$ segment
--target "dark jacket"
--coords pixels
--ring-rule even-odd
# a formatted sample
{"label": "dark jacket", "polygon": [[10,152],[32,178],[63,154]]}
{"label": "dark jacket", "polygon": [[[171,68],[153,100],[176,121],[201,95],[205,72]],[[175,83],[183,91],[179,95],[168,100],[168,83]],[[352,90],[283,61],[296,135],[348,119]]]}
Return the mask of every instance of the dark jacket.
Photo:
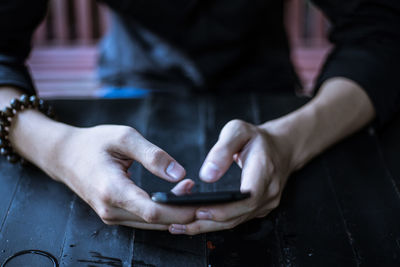
{"label": "dark jacket", "polygon": [[[103,51],[100,61],[100,76],[103,82],[120,85],[131,85],[139,87],[184,87],[199,90],[292,90],[298,83],[290,61],[288,44],[283,25],[283,1],[271,0],[175,0],[171,1],[153,0],[102,0],[113,9],[114,24],[111,31],[102,43]],[[400,84],[397,80],[400,58],[400,0],[314,0],[315,4],[322,9],[332,23],[330,39],[335,46],[327,59],[316,84],[317,88],[326,80],[333,77],[345,77],[356,82],[367,92],[375,107],[379,124],[387,122],[400,107]],[[4,0],[0,2],[0,85],[13,85],[30,92],[34,92],[34,86],[24,63],[29,53],[32,33],[45,14],[47,1]]]}

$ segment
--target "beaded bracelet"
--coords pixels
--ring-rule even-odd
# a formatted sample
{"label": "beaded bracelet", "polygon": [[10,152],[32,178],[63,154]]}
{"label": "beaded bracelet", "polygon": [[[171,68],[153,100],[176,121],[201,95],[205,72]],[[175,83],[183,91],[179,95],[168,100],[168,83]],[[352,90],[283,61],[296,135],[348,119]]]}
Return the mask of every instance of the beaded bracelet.
{"label": "beaded bracelet", "polygon": [[23,95],[19,99],[17,98],[12,99],[9,106],[4,108],[0,113],[0,154],[6,157],[10,163],[24,162],[24,159],[19,156],[14,150],[11,145],[9,139],[9,131],[11,127],[12,120],[16,115],[19,112],[26,109],[36,109],[40,111],[49,117],[54,119],[54,110],[43,100],[34,95],[31,96]]}

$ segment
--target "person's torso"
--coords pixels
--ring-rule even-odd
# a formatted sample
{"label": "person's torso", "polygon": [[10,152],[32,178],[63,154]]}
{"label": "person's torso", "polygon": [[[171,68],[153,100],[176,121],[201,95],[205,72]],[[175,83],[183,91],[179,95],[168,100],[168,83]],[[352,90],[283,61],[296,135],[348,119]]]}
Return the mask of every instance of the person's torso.
{"label": "person's torso", "polygon": [[213,89],[229,90],[281,88],[293,89],[297,81],[290,59],[288,46],[283,24],[283,1],[267,0],[184,0],[165,1],[157,0],[112,0],[104,0],[114,11],[112,29],[103,43],[100,74],[105,82],[145,86],[148,81],[150,87],[164,86],[162,84],[177,84],[202,90]]}

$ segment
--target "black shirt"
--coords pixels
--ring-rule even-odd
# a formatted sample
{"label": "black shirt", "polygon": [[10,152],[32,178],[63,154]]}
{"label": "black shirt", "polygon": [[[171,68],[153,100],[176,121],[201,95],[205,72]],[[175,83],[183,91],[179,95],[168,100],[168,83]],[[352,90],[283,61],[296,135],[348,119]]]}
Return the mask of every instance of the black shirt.
{"label": "black shirt", "polygon": [[[171,1],[153,0],[102,0],[114,10],[114,24],[109,35],[103,42],[103,52],[100,61],[100,77],[104,82],[145,87],[181,86],[198,90],[218,89],[223,90],[241,90],[245,89],[274,90],[292,89],[298,82],[289,58],[289,50],[283,25],[283,1],[273,0],[175,0]],[[333,25],[330,40],[336,45],[327,59],[317,81],[317,88],[326,80],[333,77],[345,77],[358,83],[367,93],[375,106],[378,122],[385,124],[398,109],[400,102],[400,84],[396,78],[400,57],[400,0],[315,0],[314,3],[323,10]],[[15,85],[22,89],[33,92],[34,87],[24,62],[30,51],[30,41],[33,31],[45,14],[47,1],[2,0],[0,4],[0,84]]]}

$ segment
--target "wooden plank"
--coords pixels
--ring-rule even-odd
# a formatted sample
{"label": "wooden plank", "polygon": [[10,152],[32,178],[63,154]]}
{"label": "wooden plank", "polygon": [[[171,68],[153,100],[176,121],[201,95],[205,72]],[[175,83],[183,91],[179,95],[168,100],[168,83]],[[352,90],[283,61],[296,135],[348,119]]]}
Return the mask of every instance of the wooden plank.
{"label": "wooden plank", "polygon": [[42,45],[46,43],[47,32],[47,21],[45,18],[45,20],[41,22],[41,23],[37,28],[35,31],[33,38],[33,41],[35,45]]}
{"label": "wooden plank", "polygon": [[319,266],[350,266],[356,264],[355,256],[346,232],[346,228],[343,223],[341,214],[336,204],[333,191],[327,179],[327,175],[322,160],[317,158],[300,171],[292,175],[288,182],[282,197],[280,206],[277,210],[276,233],[281,241],[281,252],[284,265]]}
{"label": "wooden plank", "polygon": [[[291,176],[283,193],[280,206],[268,216],[274,217],[274,231],[279,241],[280,246],[281,260],[280,264],[286,266],[317,265],[339,266],[354,264],[354,255],[345,231],[340,212],[333,197],[333,192],[326,178],[326,172],[320,159],[316,159],[300,171]],[[261,122],[265,122],[282,116],[305,104],[308,99],[295,97],[288,94],[279,94],[273,95],[269,94],[262,97],[257,97]],[[329,262],[325,261],[329,256]]]}
{"label": "wooden plank", "polygon": [[319,9],[312,5],[310,5],[311,36],[310,44],[314,47],[323,46],[327,44],[327,21],[324,16],[322,12]]}
{"label": "wooden plank", "polygon": [[[199,108],[195,98],[192,98],[178,95],[164,94],[155,94],[151,100],[151,113],[149,119],[149,124],[146,132],[146,136],[148,140],[162,148],[179,162],[182,166],[186,168],[187,173],[187,177],[192,178],[197,183],[199,182],[198,173],[200,166],[200,147],[202,141],[199,137],[201,133],[201,129],[199,125]],[[158,178],[146,171],[143,175],[142,180],[142,184],[146,191],[163,190],[170,190],[173,186],[173,184]]]}
{"label": "wooden plank", "polygon": [[110,21],[109,12],[108,8],[103,4],[99,4],[98,3],[97,8],[98,6],[99,20],[100,36],[102,36],[106,33],[109,28]]}
{"label": "wooden plank", "polygon": [[55,42],[58,44],[65,44],[67,43],[69,34],[68,33],[68,19],[66,9],[67,11],[67,1],[65,0],[53,0],[50,5],[50,9],[53,14],[52,18],[53,26],[53,33],[55,37]]}
{"label": "wooden plank", "polygon": [[[24,249],[40,249],[48,251],[60,259],[63,266],[80,265],[100,266],[105,265],[162,266],[166,261],[173,266],[267,266],[317,265],[339,266],[346,265],[397,266],[400,258],[398,247],[400,228],[398,181],[400,170],[398,166],[398,135],[400,131],[398,118],[378,139],[372,131],[364,131],[340,144],[312,162],[301,171],[293,175],[285,190],[280,207],[264,219],[251,221],[232,230],[193,237],[172,236],[166,232],[137,231],[135,242],[132,244],[132,232],[129,228],[104,226],[89,207],[78,199],[63,185],[52,181],[39,170],[32,168],[17,169],[0,159],[0,213],[4,222],[0,232],[0,262],[15,252]],[[148,102],[137,102],[130,100],[92,102],[88,101],[56,101],[56,112],[63,121],[80,126],[87,126],[99,123],[127,124],[139,129],[148,123],[142,121],[150,120],[152,124],[143,133],[178,158],[187,168],[189,173],[196,174],[206,150],[200,147],[212,145],[219,130],[229,119],[235,117],[258,123],[278,117],[303,104],[305,100],[291,99],[284,95],[270,95],[263,97],[242,97],[227,99],[217,97],[195,98],[165,96],[155,97]],[[44,267],[45,263],[42,258],[33,256],[14,261],[19,267],[27,264]],[[140,166],[133,166],[132,173],[140,174]],[[13,178],[20,175],[20,184]],[[151,175],[143,174],[143,180]],[[133,249],[135,261],[131,261]],[[206,251],[207,240],[209,247]]]}
{"label": "wooden plank", "polygon": [[291,0],[286,2],[285,13],[285,23],[288,34],[289,40],[291,45],[294,46],[300,45],[304,43],[302,38],[303,34],[303,29],[305,20],[304,7],[304,0]]}
{"label": "wooden plank", "polygon": [[207,266],[207,262],[205,247],[206,247],[205,242],[204,235],[199,235],[191,237],[180,235],[172,235],[167,232],[137,230],[135,231],[134,256],[134,266],[146,267],[149,266],[174,266],[178,267],[182,266],[192,267]]}
{"label": "wooden plank", "polygon": [[384,128],[377,132],[376,132],[378,143],[377,142],[379,152],[383,162],[385,163],[388,171],[387,175],[392,178],[393,184],[395,188],[400,188],[400,167],[398,157],[399,157],[400,145],[399,139],[400,133],[400,114],[398,113],[391,122],[387,124]]}
{"label": "wooden plank", "polygon": [[[65,242],[65,232],[70,214],[73,197],[73,193],[65,186],[59,183],[54,182],[42,172],[36,168],[31,166],[22,167],[7,165],[0,169],[8,172],[7,174],[13,176],[18,172],[22,176],[13,200],[7,212],[7,218],[3,222],[3,227],[0,233],[0,262],[3,262],[5,258],[16,252],[26,249],[38,249],[46,251],[52,254],[59,259]],[[60,108],[54,103],[57,115],[67,123],[72,123],[76,125],[82,125],[83,116],[77,112],[72,115]],[[47,266],[48,262],[41,257],[35,256],[21,256],[21,258],[13,261],[14,266],[23,266],[30,262],[30,265],[41,266]],[[18,179],[10,180],[6,174],[1,180],[1,190],[10,190],[11,195]],[[0,192],[2,197],[1,203],[7,204],[7,194]]]}
{"label": "wooden plank", "polygon": [[[16,190],[19,182],[21,178],[21,173],[22,171],[20,167],[10,163],[3,158],[1,158],[0,163],[0,194],[1,198],[0,205],[0,240],[2,240],[2,232],[3,226],[7,216],[12,202],[15,197]],[[5,253],[3,252],[0,251],[0,253]]]}
{"label": "wooden plank", "polygon": [[[200,148],[203,144],[201,128],[199,124],[199,108],[195,98],[181,95],[159,94],[153,96],[150,103],[151,108],[148,127],[145,133],[146,138],[166,151],[186,168],[187,176],[199,183],[198,174],[200,164]],[[163,266],[167,265],[174,266],[206,266],[206,261],[205,242],[204,235],[200,235],[192,237],[180,235],[171,235],[167,232],[147,231],[137,230],[135,234],[134,253],[134,262],[139,266]],[[141,179],[141,187],[149,192],[154,191],[167,191],[171,189],[173,185],[156,177],[144,169]]]}
{"label": "wooden plank", "polygon": [[63,266],[68,266],[103,264],[107,264],[113,266],[129,266],[132,260],[133,244],[133,230],[127,227],[117,226],[108,226],[103,223],[91,207],[90,207],[76,196],[71,205],[71,214],[65,232],[65,240],[60,263]]}
{"label": "wooden plank", "polygon": [[[204,157],[208,154],[209,150],[214,146],[218,139],[220,132],[227,123],[233,119],[237,119],[252,123],[254,122],[254,114],[252,104],[252,98],[251,94],[245,92],[232,95],[228,97],[224,94],[209,95],[205,102],[207,115],[206,120],[206,150],[204,153]],[[226,174],[221,179],[215,183],[209,184],[204,184],[203,191],[234,190],[240,188],[241,169],[235,164],[233,164]]]}
{"label": "wooden plank", "polygon": [[[280,256],[280,244],[274,232],[275,216],[268,216],[267,218],[252,220],[237,227],[231,230],[205,234],[208,244],[208,261],[211,266],[278,266],[281,261]],[[233,119],[240,119],[250,123],[260,124],[259,103],[254,100],[258,97],[254,94],[248,93],[229,95],[229,98],[225,95],[210,96],[207,100],[208,107],[206,144],[207,152],[214,145],[218,138],[219,133],[225,124]],[[209,186],[214,191],[231,189],[238,189],[240,185],[241,170],[234,164],[223,178],[216,183]]]}
{"label": "wooden plank", "polygon": [[87,80],[94,81],[96,77],[96,74],[92,71],[84,71],[68,70],[63,71],[65,72],[59,71],[38,71],[32,72],[34,79],[37,81],[43,80],[44,81],[57,81],[62,82],[65,80],[69,81],[78,80]]}
{"label": "wooden plank", "polygon": [[38,88],[44,92],[45,91],[58,91],[61,95],[64,94],[69,91],[85,93],[85,91],[97,89],[97,85],[95,81],[85,80],[81,80],[83,81],[65,81],[60,83],[59,81],[54,82],[50,81],[40,82],[39,80],[37,84],[36,84]]}
{"label": "wooden plank", "polygon": [[348,234],[357,257],[357,265],[366,264],[372,266],[396,266],[400,264],[400,252],[398,246],[400,238],[400,202],[399,194],[394,186],[391,178],[376,145],[376,137],[365,129],[352,138],[332,148],[324,157],[331,182],[341,208],[345,224],[348,230]]}
{"label": "wooden plank", "polygon": [[66,59],[67,58],[74,55],[81,54],[96,55],[97,51],[96,47],[88,45],[77,45],[72,47],[70,46],[63,46],[45,47],[41,47],[35,48],[32,52],[31,58],[35,58],[37,56],[39,57],[45,55],[62,56],[66,56]]}
{"label": "wooden plank", "polygon": [[80,43],[86,44],[91,43],[93,36],[93,11],[91,7],[92,7],[93,2],[88,0],[83,1],[79,0],[75,0],[74,3],[75,10],[74,11],[76,23],[77,41]]}
{"label": "wooden plank", "polygon": [[[36,249],[47,251],[59,259],[64,242],[64,234],[71,208],[70,203],[71,203],[72,193],[63,185],[52,180],[39,170],[33,167],[27,167],[23,169],[22,177],[2,229],[0,246],[1,256],[1,260],[15,253],[23,250]],[[35,266],[43,266],[41,257],[32,257],[29,264]],[[23,265],[27,264],[25,261]]]}
{"label": "wooden plank", "polygon": [[[133,231],[131,228],[119,226],[108,226],[103,223],[92,209],[85,203],[76,197],[72,202],[73,210],[70,216],[65,235],[65,245],[63,249],[61,264],[65,266],[106,264],[114,266],[131,266],[132,262],[133,248]],[[100,101],[74,101],[74,110],[70,106],[71,101],[57,101],[59,108],[63,111],[62,116],[74,124],[72,117],[75,117],[85,113],[85,120],[82,126],[105,124],[111,124],[126,125],[134,127],[140,130],[145,127],[146,113],[144,112],[146,108],[145,102],[138,100],[121,100],[109,101],[104,100]],[[134,175],[138,175],[139,169],[139,165],[134,165],[129,171]]]}

